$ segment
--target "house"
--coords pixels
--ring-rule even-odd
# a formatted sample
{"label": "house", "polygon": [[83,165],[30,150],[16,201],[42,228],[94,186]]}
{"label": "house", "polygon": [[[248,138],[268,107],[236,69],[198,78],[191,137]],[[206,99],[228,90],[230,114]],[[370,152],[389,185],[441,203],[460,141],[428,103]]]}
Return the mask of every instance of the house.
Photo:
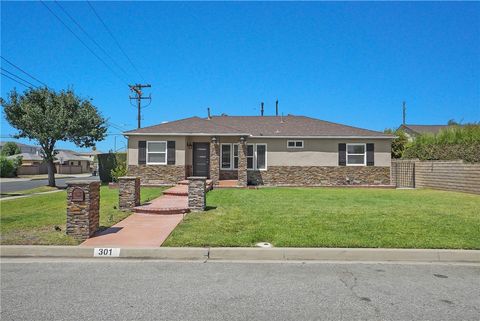
{"label": "house", "polygon": [[460,125],[411,125],[403,124],[397,129],[404,131],[407,136],[408,136],[409,140],[410,141],[411,141],[416,137],[422,134],[438,134],[441,130],[453,127],[454,126],[462,126]]}
{"label": "house", "polygon": [[61,174],[73,174],[90,173],[92,170],[91,166],[92,162],[90,158],[88,157],[78,155],[77,153],[70,150],[57,150],[57,154],[55,156],[55,162],[56,173]]}
{"label": "house", "polygon": [[13,155],[6,158],[13,159],[18,157],[22,157],[22,162],[21,166],[17,170],[17,175],[33,175],[44,174],[48,173],[48,169],[46,163],[44,163],[43,158],[37,152],[33,153],[28,153],[24,152],[24,153]]}
{"label": "house", "polygon": [[[54,163],[56,173],[61,174],[70,174],[91,173],[91,162],[89,157],[79,156],[74,152],[69,150],[57,150]],[[23,153],[7,157],[13,160],[13,158],[22,157],[22,164],[17,171],[17,175],[36,175],[48,173],[47,165],[44,161],[40,153]]]}
{"label": "house", "polygon": [[238,185],[297,186],[345,185],[353,184],[366,185],[390,185],[391,143],[394,136],[380,132],[343,125],[303,116],[228,116],[224,115],[205,118],[193,117],[124,132],[128,139],[127,162],[129,175],[140,176],[142,184],[163,185],[174,184],[190,176],[201,176],[208,177],[216,183],[220,180],[238,180]]}

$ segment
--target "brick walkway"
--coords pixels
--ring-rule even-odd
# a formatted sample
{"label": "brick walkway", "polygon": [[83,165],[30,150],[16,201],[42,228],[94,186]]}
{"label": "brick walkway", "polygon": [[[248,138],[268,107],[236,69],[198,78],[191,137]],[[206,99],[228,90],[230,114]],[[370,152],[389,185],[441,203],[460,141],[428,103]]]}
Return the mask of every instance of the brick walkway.
{"label": "brick walkway", "polygon": [[[134,213],[120,222],[104,231],[97,233],[92,237],[85,241],[79,246],[96,247],[159,247],[163,243],[178,224],[182,221],[184,214],[189,212],[188,203],[188,181],[181,181],[179,184],[164,191],[163,195],[153,200],[146,204],[134,208]],[[211,189],[211,181],[207,181],[207,190]]]}

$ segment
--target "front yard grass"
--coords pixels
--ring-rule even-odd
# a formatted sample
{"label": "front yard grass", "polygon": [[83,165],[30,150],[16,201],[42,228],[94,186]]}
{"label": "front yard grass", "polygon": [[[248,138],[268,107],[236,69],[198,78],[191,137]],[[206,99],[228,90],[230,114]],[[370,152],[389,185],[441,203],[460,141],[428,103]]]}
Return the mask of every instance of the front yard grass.
{"label": "front yard grass", "polygon": [[361,247],[384,248],[431,248],[480,249],[480,196],[462,193],[428,190],[359,189],[335,188],[262,188],[257,190],[239,189],[217,189],[207,193],[207,204],[211,209],[202,213],[190,213],[168,238],[164,246],[253,246],[258,242],[270,242],[276,247]]}
{"label": "front yard grass", "polygon": [[[9,244],[25,244],[66,245],[75,245],[79,243],[76,240],[65,234],[66,222],[66,191],[56,193],[30,196],[32,197],[7,200],[3,200],[0,204],[0,242],[2,245]],[[118,210],[118,189],[110,189],[106,186],[101,186],[100,209],[100,227],[104,228],[112,226],[126,217],[131,213],[123,212]],[[142,202],[152,199],[160,195],[163,188],[141,188],[141,195]],[[59,232],[56,227],[61,228]]]}

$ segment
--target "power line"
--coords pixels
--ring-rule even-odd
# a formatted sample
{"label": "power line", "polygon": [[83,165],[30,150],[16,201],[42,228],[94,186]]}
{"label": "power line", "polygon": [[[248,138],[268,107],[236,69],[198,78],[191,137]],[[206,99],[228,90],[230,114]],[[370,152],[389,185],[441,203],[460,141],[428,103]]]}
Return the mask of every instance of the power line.
{"label": "power line", "polygon": [[134,85],[130,85],[131,90],[137,95],[134,97],[129,96],[130,101],[131,100],[133,99],[137,100],[137,112],[138,112],[137,116],[138,128],[141,128],[141,101],[144,99],[148,99],[151,103],[151,95],[147,96],[149,97],[142,96],[143,92],[142,93],[142,88],[149,88],[152,86],[149,84],[136,84]]}
{"label": "power line", "polygon": [[14,81],[23,86],[27,88],[31,88],[31,87],[13,78],[2,72],[0,72],[1,75],[12,80],[13,81]]}
{"label": "power line", "polygon": [[76,34],[58,15],[54,13],[52,9],[45,4],[43,0],[40,0],[40,1],[56,19],[71,33],[75,36],[77,40],[78,40],[99,60],[120,80],[125,84],[128,86],[128,83],[123,80],[122,77],[119,76],[117,72],[116,72],[99,56]]}
{"label": "power line", "polygon": [[130,77],[130,75],[126,72],[124,68],[122,68],[108,52],[90,35],[73,17],[73,16],[69,14],[57,0],[55,0],[55,2],[58,6],[73,22],[96,46],[108,57],[109,57],[112,62],[128,77]]}
{"label": "power line", "polygon": [[0,56],[1,58],[2,59],[12,66],[28,76],[35,80],[43,85],[48,88],[48,85],[47,85],[43,82],[38,79],[25,71],[21,68],[16,65],[2,56]]}
{"label": "power line", "polygon": [[17,75],[7,70],[2,67],[0,69],[4,72],[5,72],[14,77],[15,77],[20,80],[32,86],[33,87],[38,88],[38,87],[27,80],[26,80],[21,77],[20,77]]}
{"label": "power line", "polygon": [[92,4],[87,0],[87,3],[93,12],[102,24],[114,41],[120,50],[124,55],[135,70],[142,80],[144,79],[139,71],[133,62],[124,50],[116,38],[113,33],[108,27],[104,21],[97,12],[94,8]]}

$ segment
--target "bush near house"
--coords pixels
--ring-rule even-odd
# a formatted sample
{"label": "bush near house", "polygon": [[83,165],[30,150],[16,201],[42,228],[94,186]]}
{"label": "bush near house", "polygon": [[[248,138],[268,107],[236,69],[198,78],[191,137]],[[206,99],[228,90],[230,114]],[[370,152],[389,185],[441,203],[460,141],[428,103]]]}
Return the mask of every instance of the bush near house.
{"label": "bush near house", "polygon": [[1,150],[1,155],[6,156],[10,156],[14,155],[22,153],[21,152],[21,151],[17,144],[13,142],[6,142],[3,146]]}
{"label": "bush near house", "polygon": [[126,169],[126,153],[106,153],[97,155],[98,159],[100,180],[104,183],[108,183],[113,181],[112,170],[116,170],[119,165],[123,165]]}
{"label": "bush near house", "polygon": [[480,162],[480,125],[476,124],[455,126],[442,130],[437,135],[429,134],[424,134],[419,136],[412,142],[407,145],[402,157],[407,159],[416,158],[423,160],[454,160],[461,159],[466,162],[475,163]]}

